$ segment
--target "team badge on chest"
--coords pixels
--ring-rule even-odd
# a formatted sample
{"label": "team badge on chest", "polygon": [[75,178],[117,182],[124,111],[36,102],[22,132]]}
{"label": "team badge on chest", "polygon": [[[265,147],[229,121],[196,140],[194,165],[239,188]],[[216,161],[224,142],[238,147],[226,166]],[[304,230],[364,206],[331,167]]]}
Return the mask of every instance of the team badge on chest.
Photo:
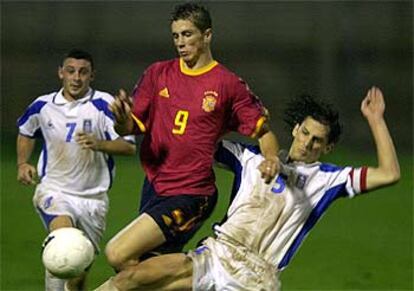
{"label": "team badge on chest", "polygon": [[217,96],[218,96],[217,92],[213,91],[206,91],[205,93],[204,91],[204,96],[202,104],[202,109],[206,112],[210,112],[214,111],[217,101]]}
{"label": "team badge on chest", "polygon": [[299,174],[297,177],[296,183],[296,187],[302,190],[303,190],[306,184],[307,178],[309,178],[305,175]]}
{"label": "team badge on chest", "polygon": [[88,134],[92,133],[92,120],[90,119],[84,119],[83,122],[83,132],[88,133]]}

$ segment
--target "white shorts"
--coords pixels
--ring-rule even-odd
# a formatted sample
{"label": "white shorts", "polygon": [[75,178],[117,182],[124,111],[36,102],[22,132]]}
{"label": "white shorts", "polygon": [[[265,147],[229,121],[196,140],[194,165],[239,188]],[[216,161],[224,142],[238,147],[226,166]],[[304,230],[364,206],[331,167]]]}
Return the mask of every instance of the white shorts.
{"label": "white shorts", "polygon": [[36,189],[33,199],[33,204],[41,219],[46,229],[47,229],[51,220],[57,216],[65,215],[70,216],[74,226],[84,231],[94,245],[97,252],[99,252],[99,244],[106,226],[106,215],[108,211],[109,203],[108,197],[106,192],[91,196],[81,196],[65,194],[61,193],[58,189],[39,184]]}
{"label": "white shorts", "polygon": [[276,268],[265,261],[242,246],[237,246],[228,241],[220,239],[209,238],[204,241],[202,246],[191,252],[187,255],[193,260],[193,290],[208,291],[216,290],[237,291],[276,291],[280,290],[279,272]]}

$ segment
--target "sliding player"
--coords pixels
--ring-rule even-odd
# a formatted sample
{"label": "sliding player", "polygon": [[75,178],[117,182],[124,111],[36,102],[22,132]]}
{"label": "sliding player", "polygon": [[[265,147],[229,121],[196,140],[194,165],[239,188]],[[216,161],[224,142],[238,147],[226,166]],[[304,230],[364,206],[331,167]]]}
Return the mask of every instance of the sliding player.
{"label": "sliding player", "polygon": [[377,150],[378,165],[371,167],[342,167],[319,162],[320,156],[330,152],[337,141],[341,131],[337,114],[328,104],[316,102],[311,96],[294,100],[285,111],[285,119],[292,128],[293,141],[287,156],[283,163],[281,172],[271,184],[264,183],[257,168],[263,159],[257,147],[245,146],[241,144],[223,141],[216,155],[216,160],[224,164],[235,173],[235,181],[233,189],[234,198],[227,213],[227,219],[222,225],[215,227],[216,236],[208,238],[194,251],[184,254],[172,254],[151,258],[135,266],[126,269],[107,281],[96,290],[100,291],[133,290],[280,290],[279,273],[286,267],[304,239],[330,205],[339,197],[353,197],[397,182],[400,177],[399,164],[393,143],[383,116],[385,105],[381,91],[374,86],[368,92],[361,105],[361,110],[371,129]]}

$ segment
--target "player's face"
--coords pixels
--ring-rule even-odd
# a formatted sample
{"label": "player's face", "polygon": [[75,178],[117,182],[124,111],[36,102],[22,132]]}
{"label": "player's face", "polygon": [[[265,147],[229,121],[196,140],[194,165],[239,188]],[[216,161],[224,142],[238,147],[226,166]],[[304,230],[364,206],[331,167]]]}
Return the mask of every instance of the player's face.
{"label": "player's face", "polygon": [[178,20],[172,22],[171,27],[174,44],[177,50],[178,54],[190,68],[194,66],[198,61],[202,55],[208,53],[211,37],[211,29],[207,29],[205,32],[201,32],[190,20]]}
{"label": "player's face", "polygon": [[317,161],[321,155],[327,153],[332,149],[332,145],[328,143],[329,127],[317,121],[310,117],[307,117],[301,125],[297,124],[292,132],[293,137],[293,141],[290,150],[289,155],[292,160],[297,161],[301,161],[307,163],[311,163]]}
{"label": "player's face", "polygon": [[59,69],[58,73],[59,77],[62,81],[64,95],[67,99],[71,100],[75,100],[84,97],[87,92],[89,88],[90,83],[93,79],[94,75],[92,69],[91,64],[89,61],[82,59],[67,58]]}

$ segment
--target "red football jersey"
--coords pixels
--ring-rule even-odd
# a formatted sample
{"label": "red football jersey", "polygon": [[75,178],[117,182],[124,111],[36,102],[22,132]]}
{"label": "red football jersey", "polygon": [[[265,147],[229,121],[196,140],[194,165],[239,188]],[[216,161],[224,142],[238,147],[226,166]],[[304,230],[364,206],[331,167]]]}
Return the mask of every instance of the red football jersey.
{"label": "red football jersey", "polygon": [[254,137],[260,129],[265,119],[264,109],[260,101],[249,89],[245,82],[216,61],[203,68],[196,70],[189,70],[184,67],[181,58],[155,63],[147,69],[136,86],[133,93],[133,116],[138,125],[139,131],[145,133],[140,152],[140,157],[147,177],[159,195],[197,194],[210,195],[215,192],[215,179],[212,167],[214,154],[217,142],[222,135],[231,130],[236,131],[243,135]]}

